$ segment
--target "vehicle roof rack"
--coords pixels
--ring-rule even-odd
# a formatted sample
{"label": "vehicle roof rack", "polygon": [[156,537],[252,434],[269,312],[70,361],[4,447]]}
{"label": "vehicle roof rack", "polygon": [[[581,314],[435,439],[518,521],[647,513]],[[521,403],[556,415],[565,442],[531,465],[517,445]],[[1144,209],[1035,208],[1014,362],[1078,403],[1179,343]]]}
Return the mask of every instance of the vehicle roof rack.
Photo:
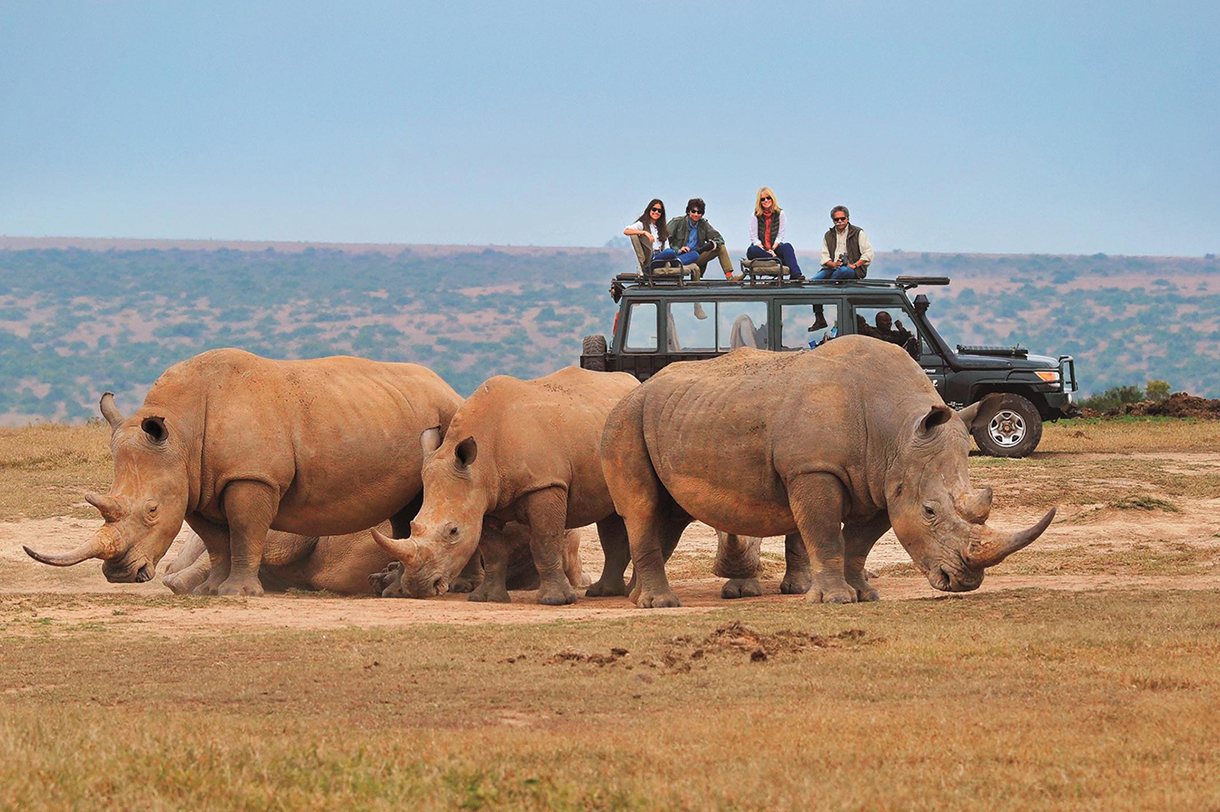
{"label": "vehicle roof rack", "polygon": [[1005,357],[1024,358],[1028,356],[1028,349],[1016,345],[1011,347],[988,346],[982,345],[967,345],[957,344],[957,350],[959,353],[997,357]]}
{"label": "vehicle roof rack", "polygon": [[939,276],[917,276],[902,275],[895,277],[895,282],[904,289],[908,289],[923,285],[949,285],[950,281],[949,277]]}

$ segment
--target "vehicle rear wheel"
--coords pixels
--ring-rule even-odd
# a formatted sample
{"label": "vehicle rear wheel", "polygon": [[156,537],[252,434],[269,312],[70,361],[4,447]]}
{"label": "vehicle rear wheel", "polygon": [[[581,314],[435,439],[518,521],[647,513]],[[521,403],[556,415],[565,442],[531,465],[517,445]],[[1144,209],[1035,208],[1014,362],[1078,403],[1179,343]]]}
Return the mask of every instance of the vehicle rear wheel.
{"label": "vehicle rear wheel", "polygon": [[1008,393],[1003,395],[997,407],[981,415],[972,433],[980,449],[988,455],[999,457],[1018,458],[1027,456],[1035,450],[1042,436],[1042,420],[1035,405],[1022,395]]}
{"label": "vehicle rear wheel", "polygon": [[590,335],[584,337],[582,343],[582,357],[582,367],[594,371],[606,371],[607,339],[602,335]]}

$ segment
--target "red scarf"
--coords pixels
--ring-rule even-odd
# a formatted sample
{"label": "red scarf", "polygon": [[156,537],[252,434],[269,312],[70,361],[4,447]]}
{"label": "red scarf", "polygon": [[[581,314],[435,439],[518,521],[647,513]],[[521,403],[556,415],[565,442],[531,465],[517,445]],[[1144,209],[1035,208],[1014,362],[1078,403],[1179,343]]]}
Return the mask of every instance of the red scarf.
{"label": "red scarf", "polygon": [[764,223],[763,246],[764,250],[770,251],[772,249],[771,242],[771,225],[772,211],[769,211],[764,214]]}

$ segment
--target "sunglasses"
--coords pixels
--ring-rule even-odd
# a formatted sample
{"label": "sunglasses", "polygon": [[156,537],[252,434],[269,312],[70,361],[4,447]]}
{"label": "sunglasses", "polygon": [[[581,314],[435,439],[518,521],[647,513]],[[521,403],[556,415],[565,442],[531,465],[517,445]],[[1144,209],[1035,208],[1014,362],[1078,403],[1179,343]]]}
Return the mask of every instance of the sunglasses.
{"label": "sunglasses", "polygon": [[661,208],[654,207],[649,210],[653,213],[659,213],[663,212]]}
{"label": "sunglasses", "polygon": [[701,210],[695,209],[690,209],[686,212],[689,214],[697,214],[702,215],[705,213]]}
{"label": "sunglasses", "polygon": [[763,196],[760,201],[772,201],[773,199],[772,197],[768,196]]}
{"label": "sunglasses", "polygon": [[833,220],[835,222],[845,222],[849,219],[846,217],[834,217]]}

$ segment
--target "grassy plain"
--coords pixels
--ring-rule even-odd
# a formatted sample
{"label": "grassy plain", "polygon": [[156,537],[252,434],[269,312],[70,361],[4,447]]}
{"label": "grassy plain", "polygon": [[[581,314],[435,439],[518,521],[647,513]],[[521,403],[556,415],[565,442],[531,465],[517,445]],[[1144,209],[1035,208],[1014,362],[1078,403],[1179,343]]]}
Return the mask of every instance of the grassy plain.
{"label": "grassy plain", "polygon": [[[466,603],[389,601],[302,594],[253,601],[171,596],[151,583],[108,593],[0,590],[0,808],[519,808],[523,809],[1052,808],[1217,807],[1220,803],[1220,668],[1220,423],[1151,420],[1123,423],[1076,421],[1048,427],[1039,454],[1022,462],[972,457],[973,481],[996,488],[995,521],[1012,527],[1058,503],[1060,515],[1044,539],[995,570],[980,593],[935,597],[906,562],[878,566],[882,603],[827,608],[780,596],[654,612],[625,608],[603,617],[527,606],[525,595],[499,615],[463,612],[464,623],[427,622],[426,610],[470,610]],[[43,518],[90,512],[80,492],[108,487],[110,475],[105,427],[42,427],[0,432],[0,554],[6,531]],[[709,577],[709,556],[680,547],[670,574],[683,598]],[[17,549],[0,570],[9,584],[44,574]],[[369,616],[423,611],[424,623],[369,625]],[[272,606],[288,606],[291,626],[266,620]],[[102,578],[82,567],[71,571],[80,581]]]}

